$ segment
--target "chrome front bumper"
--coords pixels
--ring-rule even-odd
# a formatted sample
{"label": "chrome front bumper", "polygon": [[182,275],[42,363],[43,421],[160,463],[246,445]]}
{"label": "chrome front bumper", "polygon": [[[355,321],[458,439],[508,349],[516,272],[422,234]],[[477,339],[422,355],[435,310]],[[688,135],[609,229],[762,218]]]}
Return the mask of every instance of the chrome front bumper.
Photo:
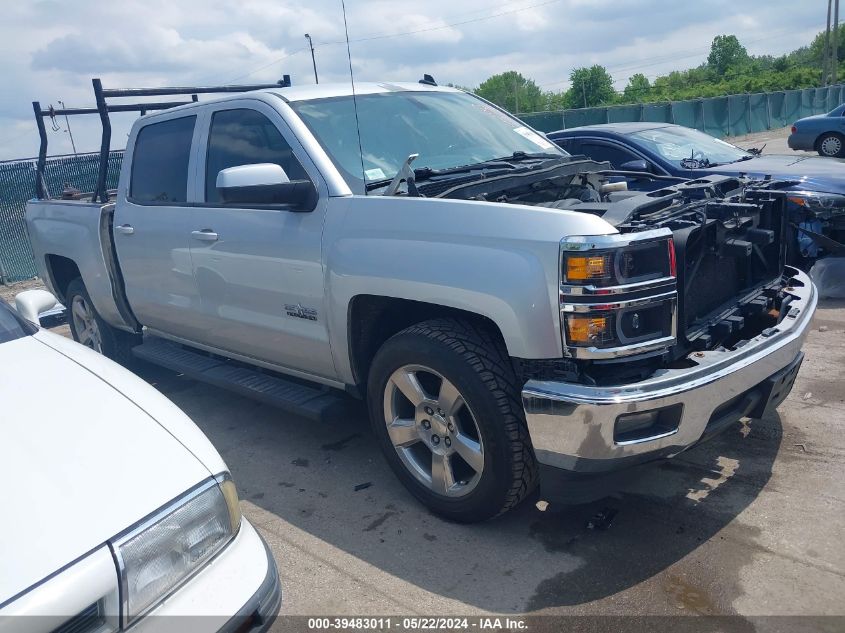
{"label": "chrome front bumper", "polygon": [[[579,473],[604,472],[654,458],[674,456],[699,441],[715,417],[722,415],[722,405],[751,391],[775,375],[795,365],[817,304],[816,290],[808,275],[795,269],[794,284],[788,292],[793,298],[786,317],[777,327],[760,334],[735,350],[698,352],[687,357],[696,365],[690,368],[662,370],[647,380],[631,385],[596,387],[577,384],[531,380],[523,387],[522,396],[529,431],[537,458],[542,466]],[[673,406],[681,412],[676,428],[647,437],[625,442],[614,441],[614,430],[618,417]]]}

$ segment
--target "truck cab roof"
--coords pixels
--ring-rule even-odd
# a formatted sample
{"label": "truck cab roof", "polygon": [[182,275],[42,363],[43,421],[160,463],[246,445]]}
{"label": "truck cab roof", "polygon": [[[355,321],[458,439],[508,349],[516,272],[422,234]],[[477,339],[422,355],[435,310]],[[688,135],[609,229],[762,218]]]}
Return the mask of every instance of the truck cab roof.
{"label": "truck cab roof", "polygon": [[[198,105],[222,102],[268,94],[278,96],[288,103],[338,97],[353,96],[352,83],[325,83],[262,89],[249,92],[243,92],[219,95],[212,98],[168,109],[150,113],[141,118],[145,120],[177,111],[194,108]],[[359,96],[383,93],[400,92],[462,92],[458,89],[446,86],[435,86],[412,82],[364,82],[355,84],[354,95]]]}

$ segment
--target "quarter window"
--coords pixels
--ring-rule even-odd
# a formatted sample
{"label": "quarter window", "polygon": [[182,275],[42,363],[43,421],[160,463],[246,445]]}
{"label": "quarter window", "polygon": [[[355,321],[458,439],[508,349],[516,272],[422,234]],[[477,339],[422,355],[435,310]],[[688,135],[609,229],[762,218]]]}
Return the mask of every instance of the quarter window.
{"label": "quarter window", "polygon": [[636,155],[624,149],[602,143],[593,143],[583,142],[581,146],[581,152],[596,161],[600,162],[605,161],[610,162],[613,167],[617,169],[623,164],[630,161],[639,159]]}
{"label": "quarter window", "polygon": [[215,112],[212,119],[206,163],[205,188],[206,201],[213,203],[221,202],[220,195],[216,187],[217,175],[221,170],[236,166],[260,163],[274,163],[280,165],[291,180],[303,180],[309,178],[278,129],[268,118],[259,112],[249,109],[234,109]]}
{"label": "quarter window", "polygon": [[197,116],[186,116],[148,125],[139,130],[133,151],[130,193],[130,197],[135,201],[143,203],[185,203],[187,199],[188,168],[193,132]]}

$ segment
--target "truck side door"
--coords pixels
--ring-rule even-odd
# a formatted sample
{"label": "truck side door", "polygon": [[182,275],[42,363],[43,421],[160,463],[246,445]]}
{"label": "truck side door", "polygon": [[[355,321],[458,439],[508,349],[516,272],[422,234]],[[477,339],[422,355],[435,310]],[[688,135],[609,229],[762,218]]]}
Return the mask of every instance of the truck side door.
{"label": "truck side door", "polygon": [[129,141],[125,164],[122,174],[114,217],[114,242],[125,285],[126,296],[135,315],[141,324],[174,336],[191,339],[196,335],[197,327],[196,315],[200,312],[200,299],[190,259],[190,211],[188,204],[189,176],[193,168],[192,141],[196,130],[197,116],[180,111],[155,117],[153,122],[136,129]]}
{"label": "truck side door", "polygon": [[[194,210],[192,230],[199,233],[191,242],[191,255],[202,303],[202,329],[200,341],[208,346],[269,364],[276,368],[334,380],[336,374],[329,345],[324,299],[324,276],[321,258],[322,229],[327,200],[327,186],[279,113],[263,101],[246,99],[207,106],[201,124],[208,137],[198,151],[197,205]],[[225,168],[256,163],[279,163],[291,179],[310,179],[317,187],[321,200],[312,212],[298,212],[282,206],[223,204],[216,186],[217,174]]]}

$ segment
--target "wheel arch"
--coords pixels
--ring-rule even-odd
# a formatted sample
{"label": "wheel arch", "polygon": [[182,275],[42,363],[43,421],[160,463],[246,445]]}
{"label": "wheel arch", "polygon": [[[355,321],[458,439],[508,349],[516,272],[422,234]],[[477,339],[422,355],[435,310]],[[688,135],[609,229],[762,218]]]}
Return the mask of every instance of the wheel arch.
{"label": "wheel arch", "polygon": [[453,307],[416,300],[376,295],[362,294],[353,297],[348,306],[347,315],[347,342],[350,365],[356,391],[360,394],[364,393],[370,366],[378,350],[391,336],[412,325],[437,318],[451,318],[471,322],[489,331],[507,348],[505,338],[499,325],[492,319],[479,313]]}
{"label": "wheel arch", "polygon": [[814,150],[819,152],[821,140],[825,137],[829,135],[833,135],[837,136],[845,142],[845,135],[841,132],[834,130],[828,130],[818,134],[814,142]]}
{"label": "wheel arch", "polygon": [[45,280],[52,288],[53,294],[61,301],[65,303],[67,299],[67,290],[69,285],[74,279],[83,277],[76,262],[69,258],[54,254],[47,254],[45,257],[45,264],[48,272],[49,280]]}

